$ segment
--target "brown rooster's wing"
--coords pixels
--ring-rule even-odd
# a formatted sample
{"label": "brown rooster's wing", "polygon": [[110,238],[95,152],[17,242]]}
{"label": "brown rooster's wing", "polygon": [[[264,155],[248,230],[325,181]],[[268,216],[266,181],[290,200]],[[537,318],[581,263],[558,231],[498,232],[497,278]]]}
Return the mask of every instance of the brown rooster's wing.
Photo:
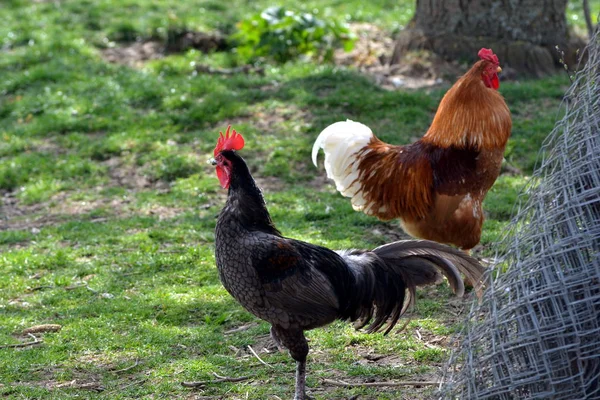
{"label": "brown rooster's wing", "polygon": [[452,146],[444,148],[424,143],[419,141],[407,146],[391,146],[377,140],[373,142],[359,154],[359,179],[364,197],[372,214],[382,219],[390,219],[398,217],[407,220],[425,219],[435,204],[437,195],[462,196],[482,188],[486,177],[478,168],[479,151],[469,148],[460,148]]}
{"label": "brown rooster's wing", "polygon": [[434,191],[439,194],[450,195],[448,196],[463,195],[478,190],[482,185],[482,177],[480,172],[477,168],[479,154],[478,150],[466,148],[466,149],[451,146],[447,148],[442,148],[430,145],[426,145],[428,157],[430,161],[433,172],[433,181]]}
{"label": "brown rooster's wing", "polygon": [[353,196],[354,207],[383,220],[398,218],[410,221],[420,220],[427,217],[435,206],[436,194],[442,194],[450,196],[463,195],[482,187],[486,175],[477,170],[479,153],[477,150],[452,147],[444,148],[418,141],[408,146],[392,146],[374,137],[369,144],[356,153],[357,180],[348,186]]}
{"label": "brown rooster's wing", "polygon": [[425,218],[432,204],[433,198],[433,173],[429,159],[420,142],[405,146],[391,146],[375,138],[369,145],[357,153],[358,182],[360,186],[360,193],[364,204],[363,211],[368,214],[376,216],[384,221],[395,218],[412,219]]}

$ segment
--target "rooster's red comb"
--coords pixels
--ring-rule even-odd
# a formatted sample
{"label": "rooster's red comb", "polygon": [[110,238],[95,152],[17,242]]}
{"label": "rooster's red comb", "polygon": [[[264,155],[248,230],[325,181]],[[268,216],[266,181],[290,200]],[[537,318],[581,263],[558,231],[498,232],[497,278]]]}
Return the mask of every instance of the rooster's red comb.
{"label": "rooster's red comb", "polygon": [[216,146],[214,150],[214,156],[217,156],[218,153],[225,150],[239,150],[243,148],[245,143],[243,137],[239,134],[233,129],[230,136],[231,126],[228,126],[225,135],[221,132]]}
{"label": "rooster's red comb", "polygon": [[493,63],[494,64],[499,65],[499,61],[497,55],[495,55],[491,49],[482,48],[478,53],[479,58],[483,60],[486,60]]}

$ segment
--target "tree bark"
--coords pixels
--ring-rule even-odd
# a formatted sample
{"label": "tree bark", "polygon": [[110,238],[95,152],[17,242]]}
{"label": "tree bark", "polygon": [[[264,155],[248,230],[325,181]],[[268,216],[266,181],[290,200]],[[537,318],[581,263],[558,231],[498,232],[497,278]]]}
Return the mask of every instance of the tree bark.
{"label": "tree bark", "polygon": [[[474,61],[480,48],[492,48],[499,58],[503,67],[507,66],[526,74],[540,76],[554,72],[561,59],[570,67],[575,67],[577,60],[576,51],[584,42],[574,42],[569,36],[566,19],[566,10],[567,0],[416,0],[416,13],[407,29],[401,33],[396,43],[391,63],[398,63],[407,51],[424,49],[432,51],[449,60],[463,60]],[[564,56],[557,50],[556,45],[564,52]]]}

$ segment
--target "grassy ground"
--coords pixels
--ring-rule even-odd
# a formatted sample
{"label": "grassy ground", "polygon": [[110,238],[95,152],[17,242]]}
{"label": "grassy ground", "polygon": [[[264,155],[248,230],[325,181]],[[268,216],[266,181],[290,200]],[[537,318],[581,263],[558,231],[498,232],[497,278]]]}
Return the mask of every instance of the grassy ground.
{"label": "grassy ground", "polygon": [[[353,70],[302,62],[265,68],[265,74],[223,76],[195,73],[194,62],[222,68],[236,65],[231,54],[190,51],[145,63],[137,68],[107,63],[100,50],[134,37],[165,39],[173,26],[231,33],[237,20],[268,5],[268,1],[241,2],[234,8],[221,1],[25,1],[11,0],[0,5],[3,21],[0,25],[0,178],[0,356],[0,396],[7,398],[200,398],[289,398],[292,392],[294,364],[286,354],[266,353],[268,328],[238,306],[220,285],[214,264],[213,247],[215,218],[225,199],[208,161],[218,132],[231,123],[247,137],[244,155],[265,194],[273,218],[286,235],[334,248],[375,246],[399,237],[396,223],[383,223],[355,212],[310,163],[310,149],[315,136],[325,125],[345,117],[361,121],[392,143],[406,143],[423,134],[447,86],[426,92],[386,91]],[[464,303],[450,299],[447,286],[422,290],[408,328],[398,336],[364,335],[341,323],[311,333],[308,387],[316,398],[342,398],[360,394],[361,398],[412,399],[428,395],[430,388],[338,388],[325,385],[321,378],[361,381],[437,379],[448,351],[448,336],[458,329]],[[537,149],[555,121],[558,105],[568,81],[565,75],[540,80],[503,83],[501,90],[514,115],[514,129],[507,153],[508,163],[523,172],[502,175],[485,202],[488,215],[480,255],[490,255],[508,220],[516,197],[533,166]],[[413,11],[413,1],[381,0],[371,2],[330,0],[305,2],[306,10],[318,7],[320,15],[337,15],[356,22],[375,22],[391,33],[407,22]],[[190,389],[180,386],[181,381],[214,379],[213,373],[229,376],[254,375],[249,380]],[[41,324],[59,324],[61,331],[36,334],[44,343],[20,348],[4,346],[33,340],[22,330]],[[247,349],[250,344],[270,366],[262,365]]]}

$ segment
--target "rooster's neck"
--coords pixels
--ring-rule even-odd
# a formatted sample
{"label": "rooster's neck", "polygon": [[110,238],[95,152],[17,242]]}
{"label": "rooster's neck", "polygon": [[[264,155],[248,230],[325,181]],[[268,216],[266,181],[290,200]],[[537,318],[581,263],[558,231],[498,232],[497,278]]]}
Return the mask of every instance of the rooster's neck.
{"label": "rooster's neck", "polygon": [[477,70],[473,69],[459,79],[453,87],[443,97],[429,129],[422,140],[426,143],[445,148],[453,146],[461,148],[488,149],[486,150],[504,149],[511,132],[512,124],[510,112],[502,96],[496,90],[485,87]]}
{"label": "rooster's neck", "polygon": [[233,165],[229,190],[226,204],[219,218],[228,220],[238,225],[242,228],[251,231],[260,231],[275,234],[280,234],[273,223],[267,208],[261,191],[256,184],[244,160],[236,154],[232,160]]}

